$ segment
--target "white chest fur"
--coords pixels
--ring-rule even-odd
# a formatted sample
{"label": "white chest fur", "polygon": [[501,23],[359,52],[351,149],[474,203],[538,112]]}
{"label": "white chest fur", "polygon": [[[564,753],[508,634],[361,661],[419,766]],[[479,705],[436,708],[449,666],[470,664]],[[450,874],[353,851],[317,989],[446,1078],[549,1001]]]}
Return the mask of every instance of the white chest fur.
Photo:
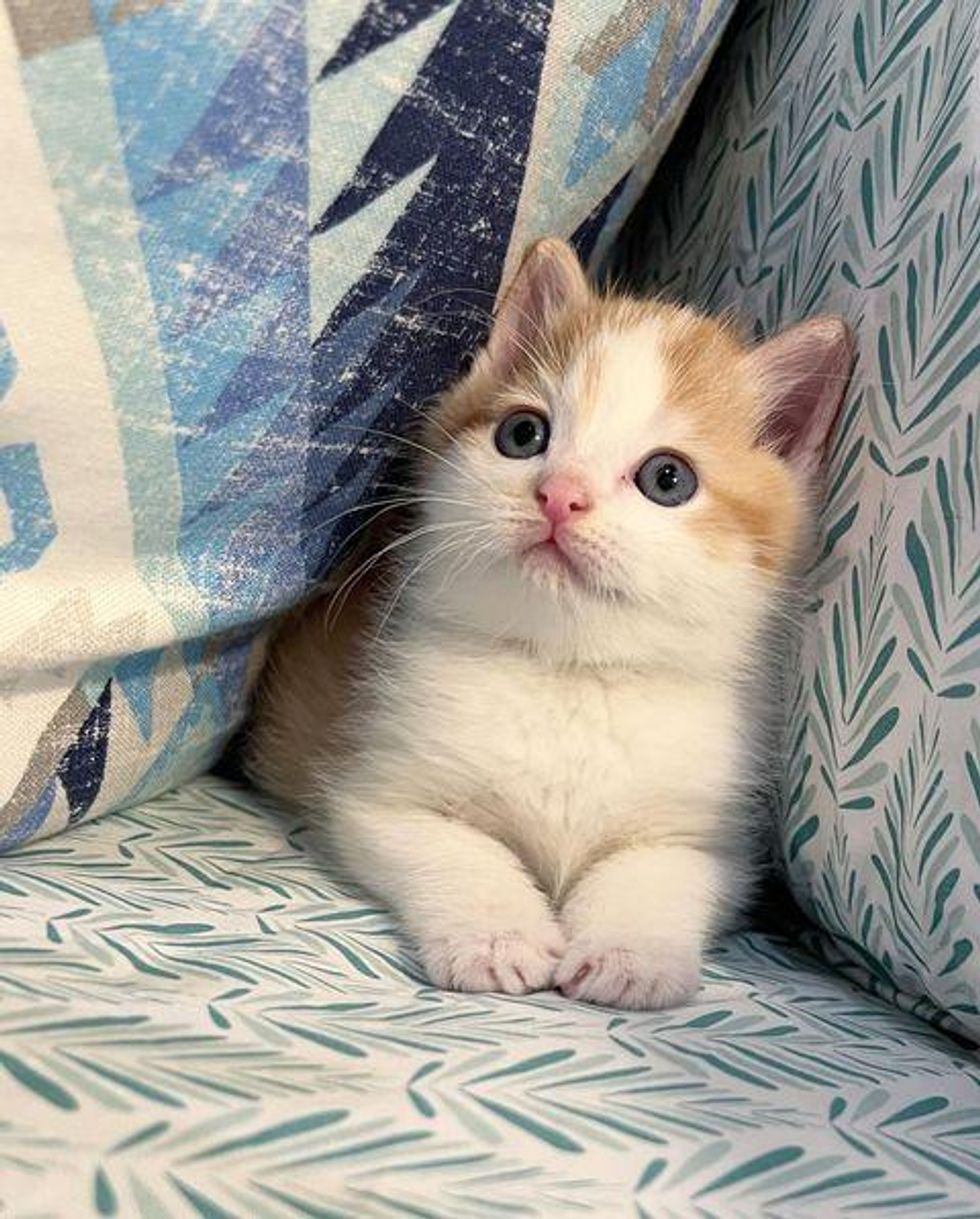
{"label": "white chest fur", "polygon": [[558,669],[513,652],[479,652],[441,640],[438,646],[426,641],[399,648],[395,672],[360,759],[387,789],[476,825],[512,846],[550,891],[558,891],[594,858],[630,841],[708,845],[720,830],[719,819],[732,794],[739,766],[738,711],[735,693],[723,684],[687,681],[675,674]]}

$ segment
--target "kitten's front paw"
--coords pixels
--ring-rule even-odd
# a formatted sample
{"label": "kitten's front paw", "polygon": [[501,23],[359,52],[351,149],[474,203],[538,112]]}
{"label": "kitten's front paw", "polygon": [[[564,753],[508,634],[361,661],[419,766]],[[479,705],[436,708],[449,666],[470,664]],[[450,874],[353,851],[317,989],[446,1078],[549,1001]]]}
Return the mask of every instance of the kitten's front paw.
{"label": "kitten's front paw", "polygon": [[515,995],[548,989],[553,985],[556,968],[566,946],[559,927],[540,928],[532,933],[520,931],[474,932],[434,939],[420,946],[423,963],[434,984],[445,989],[473,992],[499,992]]}
{"label": "kitten's front paw", "polygon": [[652,1010],[679,1005],[692,997],[698,989],[700,978],[700,954],[694,948],[653,941],[645,943],[614,945],[584,938],[574,940],[556,972],[555,985],[566,997],[596,1004],[621,1008]]}

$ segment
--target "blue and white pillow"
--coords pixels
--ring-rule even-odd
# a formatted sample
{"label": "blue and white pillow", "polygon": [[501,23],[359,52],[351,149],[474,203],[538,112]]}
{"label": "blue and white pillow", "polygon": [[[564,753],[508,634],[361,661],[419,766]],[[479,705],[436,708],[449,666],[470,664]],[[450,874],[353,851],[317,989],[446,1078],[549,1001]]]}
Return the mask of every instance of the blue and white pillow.
{"label": "blue and white pillow", "polygon": [[664,147],[726,19],[733,0],[317,0],[192,0],[179,4],[94,0],[78,5],[0,4],[0,109],[4,117],[4,187],[0,200],[0,543],[0,850],[147,796],[209,766],[239,718],[260,657],[264,621],[299,598],[330,564],[383,458],[383,431],[402,429],[480,337],[499,285],[528,241],[548,231],[574,236],[585,254],[611,237]]}

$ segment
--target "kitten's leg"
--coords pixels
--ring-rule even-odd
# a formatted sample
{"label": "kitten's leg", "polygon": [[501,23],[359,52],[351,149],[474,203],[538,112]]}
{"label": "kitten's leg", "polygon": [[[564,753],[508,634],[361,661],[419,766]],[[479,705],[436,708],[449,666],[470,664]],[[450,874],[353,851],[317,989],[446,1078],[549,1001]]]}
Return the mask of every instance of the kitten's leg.
{"label": "kitten's leg", "polygon": [[392,906],[416,945],[429,978],[438,986],[465,991],[500,991],[517,994],[549,988],[566,943],[553,910],[515,855],[500,842],[464,823],[424,809],[344,808],[336,809],[330,820],[330,837],[341,860],[355,879]]}
{"label": "kitten's leg", "polygon": [[601,1004],[631,1008],[661,1008],[683,1002],[694,994],[699,984],[702,951],[707,940],[740,897],[745,881],[736,866],[695,848],[677,846],[636,846],[607,857],[587,872],[573,890],[562,911],[562,921],[570,946],[556,973],[556,985],[570,997]]}

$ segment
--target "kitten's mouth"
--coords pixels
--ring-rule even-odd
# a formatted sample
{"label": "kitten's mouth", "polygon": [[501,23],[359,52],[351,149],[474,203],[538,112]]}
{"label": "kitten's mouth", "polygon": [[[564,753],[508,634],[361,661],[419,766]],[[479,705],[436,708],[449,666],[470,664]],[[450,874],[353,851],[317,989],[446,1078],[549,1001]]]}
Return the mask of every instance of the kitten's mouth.
{"label": "kitten's mouth", "polygon": [[556,534],[553,533],[527,546],[522,553],[522,559],[539,570],[554,574],[570,577],[577,581],[583,581],[583,574],[580,563],[569,552],[566,545],[561,542]]}

